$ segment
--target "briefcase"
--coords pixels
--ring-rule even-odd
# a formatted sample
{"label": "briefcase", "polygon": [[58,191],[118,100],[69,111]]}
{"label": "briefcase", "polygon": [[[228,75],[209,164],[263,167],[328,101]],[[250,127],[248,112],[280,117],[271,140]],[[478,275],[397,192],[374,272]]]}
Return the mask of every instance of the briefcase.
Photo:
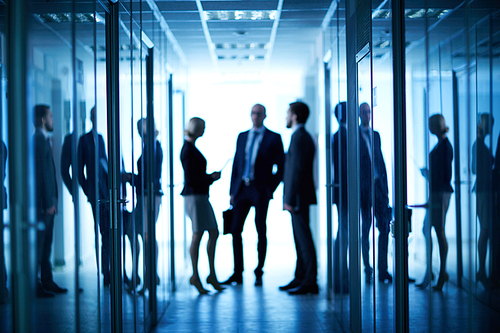
{"label": "briefcase", "polygon": [[223,212],[223,233],[224,235],[232,233],[231,232],[232,224],[234,213],[232,208],[229,208],[229,209]]}

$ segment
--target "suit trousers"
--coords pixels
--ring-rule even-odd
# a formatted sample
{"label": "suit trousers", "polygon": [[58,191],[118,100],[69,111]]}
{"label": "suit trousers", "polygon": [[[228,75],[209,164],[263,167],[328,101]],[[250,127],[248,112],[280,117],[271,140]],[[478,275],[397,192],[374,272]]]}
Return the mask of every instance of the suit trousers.
{"label": "suit trousers", "polygon": [[306,205],[291,214],[294,239],[296,247],[297,258],[295,275],[295,279],[300,280],[302,285],[309,285],[316,284],[317,280],[317,260],[316,253],[309,224],[310,221],[309,216],[309,205]]}
{"label": "suit trousers", "polygon": [[[387,267],[388,239],[390,221],[392,217],[392,211],[389,205],[389,199],[382,189],[382,185],[380,179],[375,179],[374,184],[375,199],[373,212],[377,221],[377,228],[379,229],[378,248],[378,268],[379,272],[387,272]],[[364,266],[366,271],[370,268],[369,247],[369,235],[372,223],[372,202],[369,200],[361,200],[360,204],[362,220],[362,251]],[[363,197],[372,197],[370,196],[365,196]]]}
{"label": "suit trousers", "polygon": [[258,254],[258,265],[254,273],[260,277],[263,273],[262,269],[264,265],[267,250],[266,221],[269,203],[268,197],[258,191],[252,183],[248,186],[242,184],[239,193],[234,199],[234,211],[233,224],[231,229],[233,240],[234,270],[235,274],[241,274],[244,269],[243,256],[242,233],[245,221],[251,207],[255,207],[255,223],[258,236],[258,242],[257,246]]}
{"label": "suit trousers", "polygon": [[338,204],[337,207],[339,224],[337,234],[334,246],[334,292],[338,293],[343,292],[348,292],[348,287],[349,283],[348,278],[348,224],[347,199],[342,202],[340,209]]}
{"label": "suit trousers", "polygon": [[53,238],[54,214],[40,214],[38,217],[38,221],[43,224],[43,228],[39,228],[37,232],[37,262],[40,272],[40,277],[42,285],[46,286],[51,284],[53,281],[52,268],[50,260]]}
{"label": "suit trousers", "polygon": [[[95,242],[96,260],[98,262],[98,255],[99,251],[98,246],[98,236],[100,231],[101,237],[101,272],[104,277],[104,283],[106,284],[110,282],[110,253],[110,219],[109,202],[97,203],[97,208],[95,204],[92,204],[92,208],[94,219]],[[97,222],[97,209],[99,209],[99,225]]]}

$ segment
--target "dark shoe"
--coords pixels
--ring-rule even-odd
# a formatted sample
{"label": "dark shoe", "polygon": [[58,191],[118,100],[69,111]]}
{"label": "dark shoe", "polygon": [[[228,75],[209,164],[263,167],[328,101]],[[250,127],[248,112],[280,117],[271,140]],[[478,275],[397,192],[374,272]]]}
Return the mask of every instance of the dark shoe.
{"label": "dark shoe", "polygon": [[234,282],[236,284],[242,284],[242,275],[240,274],[236,274],[235,272],[230,278],[220,284],[227,285],[229,285],[233,283]]}
{"label": "dark shoe", "polygon": [[391,275],[386,271],[384,272],[379,272],[378,278],[380,283],[381,282],[384,283],[386,281],[388,281],[388,283],[392,283],[393,280]]}
{"label": "dark shoe", "polygon": [[317,294],[319,293],[319,289],[317,284],[313,284],[309,285],[302,285],[296,288],[290,290],[287,292],[291,295],[298,295],[313,294]]}
{"label": "dark shoe", "polygon": [[448,281],[449,279],[449,275],[446,272],[440,273],[437,284],[431,288],[435,291],[442,291],[442,289],[444,285],[444,283]]}
{"label": "dark shoe", "polygon": [[408,282],[411,283],[415,283],[416,281],[414,278],[408,277]]}
{"label": "dark shoe", "polygon": [[192,276],[189,281],[191,285],[192,285],[197,289],[200,294],[208,294],[209,292],[208,290],[204,289],[203,284],[202,286],[200,279],[199,281],[199,277]]}
{"label": "dark shoe", "polygon": [[299,280],[295,279],[288,284],[284,286],[280,286],[279,289],[280,290],[285,291],[293,289],[299,287],[301,283]]}
{"label": "dark shoe", "polygon": [[256,276],[255,286],[261,286],[263,285],[262,276]]}
{"label": "dark shoe", "polygon": [[214,289],[218,291],[222,291],[226,289],[226,288],[221,286],[217,279],[215,275],[209,275],[207,278],[207,283],[211,284],[214,288]]}
{"label": "dark shoe", "polygon": [[69,292],[68,291],[68,289],[59,287],[55,282],[51,282],[53,283],[49,283],[46,285],[44,285],[44,289],[47,291],[57,294],[61,294]]}
{"label": "dark shoe", "polygon": [[51,298],[55,297],[55,294],[52,292],[45,290],[44,287],[40,284],[38,284],[36,288],[36,297],[41,298]]}

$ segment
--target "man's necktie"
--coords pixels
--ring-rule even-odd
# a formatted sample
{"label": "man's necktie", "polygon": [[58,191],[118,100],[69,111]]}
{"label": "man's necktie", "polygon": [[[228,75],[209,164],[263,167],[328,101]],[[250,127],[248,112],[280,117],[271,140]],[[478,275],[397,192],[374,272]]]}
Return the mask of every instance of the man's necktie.
{"label": "man's necktie", "polygon": [[258,136],[258,132],[254,132],[253,138],[250,145],[248,153],[248,157],[246,160],[243,176],[243,178],[244,180],[249,179],[252,160],[253,155],[254,145]]}

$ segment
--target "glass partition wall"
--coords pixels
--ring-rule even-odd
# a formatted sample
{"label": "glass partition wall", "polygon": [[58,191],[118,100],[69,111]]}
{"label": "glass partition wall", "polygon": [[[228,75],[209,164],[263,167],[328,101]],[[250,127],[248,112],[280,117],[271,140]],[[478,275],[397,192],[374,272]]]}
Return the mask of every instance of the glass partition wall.
{"label": "glass partition wall", "polygon": [[[0,156],[7,157],[5,186],[8,203],[4,209],[3,255],[7,273],[3,280],[0,310],[2,321],[0,330],[21,332],[74,331],[104,332],[117,331],[149,331],[164,312],[173,290],[171,219],[171,205],[167,177],[171,171],[166,153],[170,143],[168,82],[174,73],[178,78],[177,91],[186,91],[185,61],[178,56],[164,25],[159,22],[158,9],[147,1],[129,1],[123,2],[80,0],[61,3],[23,0],[0,5],[0,21],[3,46],[1,52],[1,101],[0,135],[7,146]],[[13,87],[26,87],[26,93],[6,94],[9,83]],[[178,100],[175,112],[183,113],[183,105]]]}
{"label": "glass partition wall", "polygon": [[[396,134],[406,138],[406,157],[395,153],[395,113],[402,111],[393,106],[393,80],[402,70],[393,68],[394,52],[392,24],[394,5],[389,1],[371,1],[370,21],[365,21],[360,0],[349,10],[340,0],[324,34],[324,44],[327,106],[326,117],[330,119],[332,140],[330,150],[333,163],[332,176],[331,249],[333,253],[331,299],[343,328],[355,331],[396,330],[396,320],[402,320],[410,330],[489,330],[492,320],[484,309],[497,309],[498,285],[496,222],[499,218],[497,198],[498,174],[497,153],[499,130],[495,122],[499,101],[498,82],[498,51],[500,6],[494,3],[449,1],[436,6],[413,1],[404,2],[405,110],[406,126]],[[377,185],[381,170],[378,165],[363,172],[363,144],[370,149],[372,166],[376,164],[376,152],[378,144],[386,165],[388,202],[392,227],[399,223],[409,223],[407,271],[398,264],[393,228],[389,235],[387,255],[388,271],[393,281],[380,275],[381,258],[385,256],[381,240],[381,211]],[[396,165],[402,158],[406,167],[407,207],[405,221],[395,220],[395,191]],[[371,227],[363,238],[363,183],[367,178],[372,183]],[[362,131],[362,102],[367,102],[371,112],[370,129],[366,139]],[[346,238],[349,248],[347,257],[342,250],[342,210],[347,211],[348,230]],[[335,119],[335,106],[342,101],[347,101],[346,125]],[[361,286],[360,292],[342,286],[343,257],[347,258],[349,286]],[[407,293],[409,310],[399,312],[394,306],[401,292]],[[341,188],[342,182],[346,182],[347,193],[357,193],[348,204],[342,205],[343,196],[335,193]],[[360,31],[368,31],[370,36],[366,52],[359,52]],[[395,282],[398,275],[406,276],[403,288],[396,288]],[[342,138],[343,128],[347,152],[335,137]],[[366,273],[367,261],[373,270],[370,277]],[[352,44],[343,37],[346,33],[353,40]],[[351,267],[355,261],[360,267]]]}

